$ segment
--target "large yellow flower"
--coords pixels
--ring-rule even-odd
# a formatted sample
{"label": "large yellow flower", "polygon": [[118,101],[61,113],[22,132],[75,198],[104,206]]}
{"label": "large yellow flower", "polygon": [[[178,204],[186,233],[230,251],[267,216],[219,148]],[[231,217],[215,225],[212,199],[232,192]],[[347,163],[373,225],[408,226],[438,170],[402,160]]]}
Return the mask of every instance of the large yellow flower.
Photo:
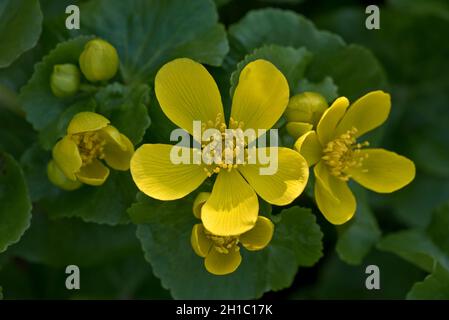
{"label": "large yellow flower", "polygon": [[[295,151],[287,148],[271,148],[269,152],[278,152],[278,171],[272,175],[259,175],[259,169],[266,166],[259,163],[242,165],[222,165],[190,164],[175,164],[169,159],[173,145],[157,144],[147,144],[140,147],[135,153],[131,161],[131,172],[134,180],[140,190],[151,197],[162,200],[172,200],[182,198],[193,191],[202,184],[207,177],[217,173],[211,196],[204,205],[202,212],[202,219],[206,229],[220,236],[238,235],[250,230],[256,223],[259,205],[256,193],[268,202],[277,205],[285,205],[291,203],[303,190],[308,180],[308,167],[303,157]],[[189,59],[184,58],[174,60],[164,65],[157,74],[155,80],[155,93],[163,111],[171,121],[193,135],[193,121],[200,121],[209,128],[216,128],[222,131],[227,127],[224,121],[224,112],[218,87],[209,72],[200,64]],[[289,98],[289,88],[286,79],[274,65],[264,60],[257,60],[248,64],[242,71],[233,98],[229,128],[256,129],[270,129],[285,111]],[[186,150],[193,154],[194,149]],[[236,153],[235,149],[226,151]]]}
{"label": "large yellow flower", "polygon": [[[246,249],[250,251],[256,251],[264,249],[268,245],[272,238],[274,230],[274,225],[271,220],[263,216],[259,216],[254,227],[248,231],[240,235],[234,236],[217,236],[210,232],[201,224],[195,224],[192,230],[191,237],[191,244],[193,249],[198,256],[205,258],[204,263],[206,270],[211,273],[217,275],[225,275],[234,272],[240,264],[242,259],[240,252],[240,244]],[[201,219],[203,205],[211,195],[204,192],[198,195],[194,203],[193,210],[196,217]]]}
{"label": "large yellow flower", "polygon": [[67,135],[62,138],[54,147],[52,152],[53,156],[53,161],[66,177],[72,181],[78,181],[90,185],[97,186],[103,184],[109,175],[109,169],[103,164],[101,160],[105,161],[107,165],[114,169],[125,171],[129,169],[130,161],[132,155],[134,151],[134,147],[131,141],[124,135],[119,132],[116,128],[109,124],[109,120],[99,114],[91,112],[82,112],[75,115],[70,122],[67,129]]}
{"label": "large yellow flower", "polygon": [[343,97],[338,98],[325,112],[319,122],[316,130],[310,131],[300,137],[295,143],[295,147],[306,159],[309,165],[314,167],[314,172],[316,180],[314,189],[315,197],[318,207],[328,221],[334,224],[343,224],[353,217],[356,210],[356,199],[346,183],[351,179],[371,190],[381,193],[388,193],[398,190],[411,182],[415,176],[415,167],[412,161],[393,152],[376,148],[363,148],[368,146],[368,142],[358,143],[356,139],[379,126],[387,119],[390,111],[391,103],[389,94],[379,91],[373,91],[360,98],[349,107],[349,102],[347,98]]}

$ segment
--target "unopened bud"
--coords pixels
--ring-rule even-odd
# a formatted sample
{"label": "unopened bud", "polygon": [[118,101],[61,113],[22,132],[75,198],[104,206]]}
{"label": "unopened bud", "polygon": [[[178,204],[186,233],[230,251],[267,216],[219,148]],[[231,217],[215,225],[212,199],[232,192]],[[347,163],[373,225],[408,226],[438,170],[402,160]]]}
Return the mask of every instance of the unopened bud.
{"label": "unopened bud", "polygon": [[77,66],[72,64],[62,64],[58,65],[54,65],[52,73],[50,79],[50,86],[51,90],[56,97],[66,97],[74,95],[79,89],[80,83],[80,73]]}
{"label": "unopened bud", "polygon": [[104,40],[100,39],[95,39],[86,43],[83,51],[80,56],[79,61],[80,67],[82,72],[87,79],[92,82],[110,80],[117,72],[119,64],[119,58],[116,49],[111,44]]}
{"label": "unopened bud", "polygon": [[289,101],[285,114],[288,122],[297,122],[310,123],[315,127],[326,109],[328,108],[328,104],[324,97],[317,93],[311,92],[305,92],[300,94],[293,96]]}

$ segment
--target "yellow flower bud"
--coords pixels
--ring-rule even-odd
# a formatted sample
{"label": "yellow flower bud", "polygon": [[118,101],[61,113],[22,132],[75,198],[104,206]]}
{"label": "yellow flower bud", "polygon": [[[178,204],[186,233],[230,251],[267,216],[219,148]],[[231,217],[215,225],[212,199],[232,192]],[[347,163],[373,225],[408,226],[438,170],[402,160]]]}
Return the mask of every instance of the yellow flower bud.
{"label": "yellow flower bud", "polygon": [[53,160],[52,160],[48,163],[47,168],[47,175],[50,181],[51,182],[58,187],[64,190],[70,191],[75,190],[81,187],[82,183],[78,181],[74,181],[67,178]]}
{"label": "yellow flower bud", "polygon": [[86,43],[83,51],[80,56],[79,61],[80,67],[82,72],[87,79],[92,82],[109,80],[116,74],[119,64],[119,58],[116,49],[109,43],[101,39],[95,39]]}
{"label": "yellow flower bud", "polygon": [[52,74],[50,78],[50,87],[53,93],[57,97],[66,97],[74,95],[79,89],[80,83],[80,73],[77,66],[72,64],[62,64],[58,65],[54,65]]}
{"label": "yellow flower bud", "polygon": [[312,124],[315,127],[324,112],[328,107],[327,102],[324,97],[317,93],[311,92],[306,92],[293,96],[289,101],[285,114],[288,122],[300,122]]}

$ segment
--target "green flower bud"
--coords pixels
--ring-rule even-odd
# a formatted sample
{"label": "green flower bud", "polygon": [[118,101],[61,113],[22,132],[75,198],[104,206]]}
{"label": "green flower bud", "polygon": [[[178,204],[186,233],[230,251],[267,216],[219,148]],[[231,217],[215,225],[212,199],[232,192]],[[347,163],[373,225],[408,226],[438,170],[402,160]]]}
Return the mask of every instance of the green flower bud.
{"label": "green flower bud", "polygon": [[74,181],[67,178],[61,170],[52,159],[48,164],[47,167],[47,175],[51,183],[64,190],[69,191],[75,190],[81,187],[82,183],[78,181]]}
{"label": "green flower bud", "polygon": [[79,89],[80,83],[80,73],[76,65],[70,64],[62,64],[58,65],[54,65],[52,74],[50,78],[50,86],[51,90],[56,97],[66,97],[74,95]]}
{"label": "green flower bud", "polygon": [[317,93],[311,92],[306,92],[293,96],[289,101],[285,114],[288,122],[297,122],[310,123],[315,127],[326,109],[328,108],[328,104],[324,97]]}
{"label": "green flower bud", "polygon": [[92,82],[109,80],[116,74],[119,64],[119,58],[116,49],[109,43],[101,39],[95,39],[86,43],[83,51],[80,56],[79,61],[80,67],[82,72],[87,79]]}

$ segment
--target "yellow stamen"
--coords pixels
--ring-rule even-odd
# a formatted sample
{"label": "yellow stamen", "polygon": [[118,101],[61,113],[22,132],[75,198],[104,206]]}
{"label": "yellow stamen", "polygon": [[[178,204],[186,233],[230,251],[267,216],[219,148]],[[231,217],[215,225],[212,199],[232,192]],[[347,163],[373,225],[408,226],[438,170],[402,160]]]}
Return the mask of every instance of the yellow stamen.
{"label": "yellow stamen", "polygon": [[104,159],[104,149],[105,141],[101,138],[97,132],[85,132],[83,133],[75,134],[71,136],[72,140],[77,144],[78,148],[82,161],[83,166],[90,164],[94,159]]}
{"label": "yellow stamen", "polygon": [[205,234],[208,239],[212,240],[213,244],[213,248],[220,253],[227,254],[231,251],[239,251],[240,249],[238,245],[239,244],[239,240],[238,236],[218,236],[213,234],[206,230],[205,229]]}
{"label": "yellow stamen", "polygon": [[[227,127],[222,114],[218,114],[214,122],[210,120],[206,123],[202,123],[202,131],[212,128],[219,130],[221,135],[212,136],[209,141],[202,141],[201,147],[203,158],[209,164],[204,169],[209,177],[214,173],[218,173],[222,168],[230,171],[238,166],[238,162],[245,162],[247,155],[246,149],[247,145],[243,137],[232,133],[226,132]],[[230,129],[239,129],[243,130],[245,124],[241,121],[236,121],[231,117],[229,122],[230,124]]]}
{"label": "yellow stamen", "polygon": [[322,158],[329,169],[331,174],[344,181],[349,181],[350,176],[347,172],[350,168],[357,167],[361,167],[364,159],[367,157],[367,154],[362,154],[361,149],[369,145],[369,142],[357,143],[355,136],[357,132],[357,129],[353,127],[352,129],[341,135],[328,143],[323,151],[324,155]]}

